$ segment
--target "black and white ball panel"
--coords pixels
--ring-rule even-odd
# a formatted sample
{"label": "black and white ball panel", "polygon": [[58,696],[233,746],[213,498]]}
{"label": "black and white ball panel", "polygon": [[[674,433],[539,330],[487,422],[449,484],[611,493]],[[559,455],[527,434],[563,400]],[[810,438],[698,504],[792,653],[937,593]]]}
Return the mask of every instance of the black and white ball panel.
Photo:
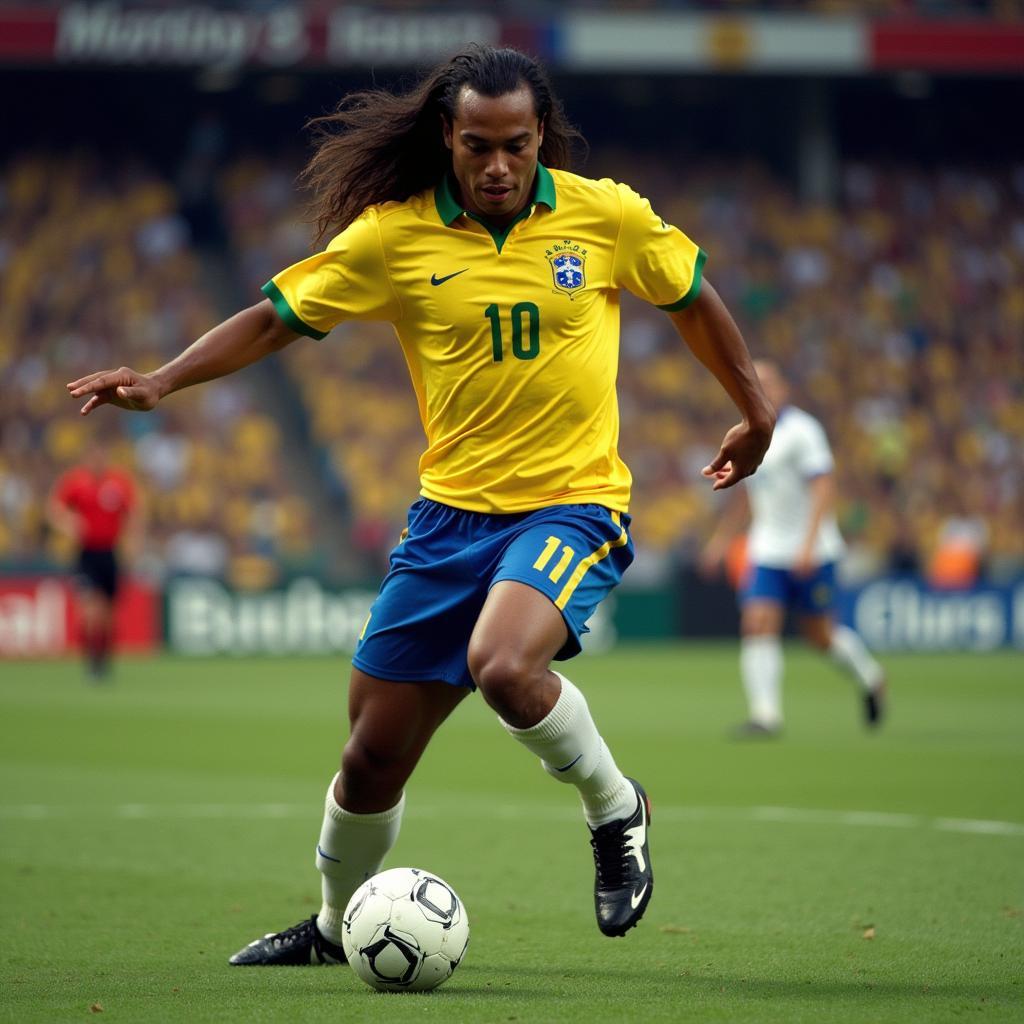
{"label": "black and white ball panel", "polygon": [[457,896],[443,881],[426,875],[413,889],[412,898],[428,920],[439,923],[447,930],[457,923],[460,917],[461,907]]}

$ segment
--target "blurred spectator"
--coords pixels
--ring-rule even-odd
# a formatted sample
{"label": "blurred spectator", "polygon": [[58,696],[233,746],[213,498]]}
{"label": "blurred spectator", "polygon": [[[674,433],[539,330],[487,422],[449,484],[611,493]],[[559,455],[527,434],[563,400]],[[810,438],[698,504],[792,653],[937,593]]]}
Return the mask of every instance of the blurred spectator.
{"label": "blurred spectator", "polygon": [[978,517],[951,516],[942,523],[928,570],[928,579],[933,586],[943,589],[966,589],[977,583],[980,576],[982,557],[987,539],[987,525]]}
{"label": "blurred spectator", "polygon": [[109,462],[106,443],[95,437],[87,448],[81,461],[66,471],[56,483],[48,500],[47,515],[54,528],[75,545],[75,579],[81,616],[81,641],[88,672],[95,681],[108,675],[114,645],[114,613],[121,572],[118,548],[127,542],[138,551],[141,516],[136,486],[129,473]]}
{"label": "blurred spectator", "polygon": [[[44,502],[54,478],[80,458],[91,432],[63,387],[91,367],[131,362],[158,364],[184,348],[218,319],[174,192],[165,181],[138,162],[65,154],[58,158],[22,156],[0,174],[0,370],[12,385],[0,413],[0,567],[44,568],[67,556],[65,539],[44,529]],[[210,571],[231,574],[234,559],[263,559],[273,572],[309,558],[309,514],[285,487],[279,425],[259,412],[244,383],[234,380],[178,396],[154,415],[118,417],[110,441],[110,457],[133,470],[150,512],[150,535],[143,561],[153,571],[173,570],[182,562],[181,534],[203,535]],[[195,569],[197,543],[194,537],[183,562]]]}
{"label": "blurred spectator", "polygon": [[230,549],[222,531],[218,529],[211,515],[195,523],[176,530],[169,536],[165,550],[167,569],[173,575],[190,575],[226,577],[229,565]]}

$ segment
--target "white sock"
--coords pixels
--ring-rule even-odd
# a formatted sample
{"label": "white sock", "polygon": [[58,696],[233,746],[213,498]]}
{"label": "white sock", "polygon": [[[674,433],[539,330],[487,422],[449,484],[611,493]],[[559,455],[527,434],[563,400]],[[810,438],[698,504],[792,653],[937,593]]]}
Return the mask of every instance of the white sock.
{"label": "white sock", "polygon": [[620,771],[594,724],[585,698],[579,689],[562,675],[556,672],[561,682],[561,693],[553,708],[538,724],[526,729],[518,729],[501,720],[504,727],[510,734],[540,759],[545,770],[559,781],[575,785],[580,793],[588,825],[595,827],[630,816],[637,807],[637,792]]}
{"label": "white sock", "polygon": [[354,891],[367,879],[378,872],[385,856],[393,846],[398,836],[405,802],[404,794],[392,809],[372,814],[355,814],[344,809],[336,802],[333,793],[335,780],[331,781],[326,797],[324,818],[316,855],[316,865],[322,875],[322,906],[317,918],[317,927],[324,936],[337,944],[341,944],[341,930],[344,911]]}
{"label": "white sock", "polygon": [[782,724],[781,681],[783,662],[781,641],[778,636],[755,635],[743,637],[741,641],[740,662],[742,679],[747,698],[750,720],[770,728],[777,728]]}
{"label": "white sock", "polygon": [[884,672],[881,666],[873,657],[861,638],[855,631],[844,625],[834,625],[832,632],[832,641],[828,652],[834,661],[855,678],[865,690],[872,690],[880,685],[884,677]]}

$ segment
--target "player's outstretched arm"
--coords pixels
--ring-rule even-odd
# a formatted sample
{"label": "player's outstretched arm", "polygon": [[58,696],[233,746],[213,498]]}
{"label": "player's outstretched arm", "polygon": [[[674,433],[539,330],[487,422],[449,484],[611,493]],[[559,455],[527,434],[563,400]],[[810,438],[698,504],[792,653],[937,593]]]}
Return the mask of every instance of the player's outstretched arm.
{"label": "player's outstretched arm", "polygon": [[112,404],[124,409],[150,411],[164,396],[188,386],[228,375],[286,346],[299,336],[282,321],[269,300],[263,300],[228,319],[205,334],[174,359],[152,373],[144,374],[127,367],[93,373],[66,385],[72,397],[87,399],[80,412],[87,415],[101,405]]}
{"label": "player's outstretched arm", "polygon": [[769,445],[775,422],[775,411],[766,397],[759,382],[748,351],[738,328],[716,291],[705,278],[698,297],[683,310],[669,314],[678,332],[693,353],[712,373],[730,396],[742,415],[744,421],[728,430],[716,458],[701,472],[714,480],[713,489],[717,490],[731,486],[753,473],[760,464]]}

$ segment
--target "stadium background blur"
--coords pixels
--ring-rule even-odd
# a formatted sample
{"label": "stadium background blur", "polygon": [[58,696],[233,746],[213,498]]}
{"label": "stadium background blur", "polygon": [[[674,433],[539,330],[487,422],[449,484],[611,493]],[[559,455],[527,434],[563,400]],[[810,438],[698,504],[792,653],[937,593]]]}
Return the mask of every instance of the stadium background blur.
{"label": "stadium background blur", "polygon": [[[753,352],[776,356],[796,384],[797,401],[823,419],[837,455],[847,614],[879,648],[985,648],[1024,643],[1024,136],[1024,4],[1016,0],[826,0],[773,4],[724,0],[706,3],[495,4],[485,12],[456,2],[351,8],[314,3],[0,5],[0,65],[5,97],[18,97],[0,141],[0,373],[0,657],[62,653],[74,644],[71,602],[61,584],[71,551],[45,524],[46,493],[97,431],[143,486],[147,515],[146,541],[129,559],[139,585],[121,627],[129,644],[190,652],[334,650],[351,642],[414,493],[422,435],[400,351],[386,327],[347,324],[321,343],[306,340],[240,375],[176,395],[148,416],[103,411],[83,422],[63,383],[108,365],[153,369],[231,312],[260,299],[258,285],[311,250],[295,178],[309,145],[301,126],[355,86],[400,83],[471,38],[520,46],[546,59],[571,117],[592,144],[577,171],[627,181],[709,252],[707,272],[735,315]],[[698,579],[693,562],[722,506],[698,476],[735,412],[655,309],[625,303],[620,381],[621,449],[634,474],[637,562],[594,637],[727,633],[736,627],[730,588]]]}

